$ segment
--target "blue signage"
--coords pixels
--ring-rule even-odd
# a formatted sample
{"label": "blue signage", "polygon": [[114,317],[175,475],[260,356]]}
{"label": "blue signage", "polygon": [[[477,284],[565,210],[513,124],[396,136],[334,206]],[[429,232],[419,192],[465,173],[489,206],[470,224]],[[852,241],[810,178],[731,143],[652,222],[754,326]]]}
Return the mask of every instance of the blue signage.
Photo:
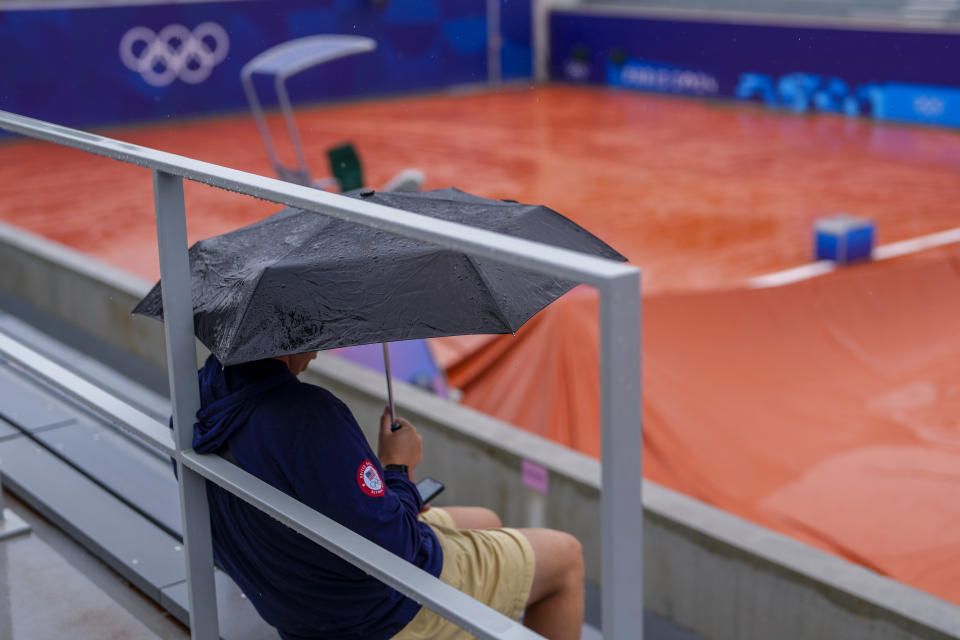
{"label": "blue signage", "polygon": [[960,88],[891,83],[882,86],[882,95],[877,117],[885,119],[920,122],[960,128]]}
{"label": "blue signage", "polygon": [[586,10],[554,11],[550,18],[551,46],[550,72],[553,78],[665,93],[723,97],[754,101],[795,112],[829,112],[956,127],[960,125],[960,68],[950,62],[960,57],[960,34],[922,32],[837,29],[665,20],[606,15],[592,15]]}
{"label": "blue signage", "polygon": [[943,126],[960,127],[960,88],[898,83],[873,83],[852,87],[841,79],[802,73],[791,73],[776,79],[763,74],[743,73],[735,90],[735,97],[745,100],[758,99],[771,107],[783,107],[796,112],[818,111],[844,113],[851,116],[863,115],[879,119],[918,122]]}
{"label": "blue signage", "polygon": [[606,66],[607,83],[613,86],[665,93],[710,96],[719,94],[719,83],[716,77],[705,71],[638,59],[630,59],[623,61],[609,61]]}
{"label": "blue signage", "polygon": [[[487,78],[487,0],[408,0],[403,2],[360,0],[247,0],[237,1],[44,9],[41,2],[31,9],[0,10],[0,109],[73,126],[175,117],[242,109],[247,105],[240,83],[240,68],[265,49],[294,38],[319,34],[368,35],[379,43],[375,51],[332,62],[294,77],[289,84],[291,98],[300,101],[427,90],[458,84],[484,82]],[[529,76],[529,2],[515,2],[504,8],[504,45],[502,63],[504,77]]]}

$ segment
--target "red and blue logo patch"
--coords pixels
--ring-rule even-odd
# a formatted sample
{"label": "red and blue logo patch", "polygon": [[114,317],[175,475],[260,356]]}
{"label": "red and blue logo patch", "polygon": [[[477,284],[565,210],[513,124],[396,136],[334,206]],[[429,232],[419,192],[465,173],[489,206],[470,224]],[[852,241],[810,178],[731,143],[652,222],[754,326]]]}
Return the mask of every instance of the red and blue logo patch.
{"label": "red and blue logo patch", "polygon": [[366,495],[373,497],[379,497],[385,494],[385,484],[375,465],[368,459],[362,462],[358,469],[357,476],[357,481],[360,488]]}

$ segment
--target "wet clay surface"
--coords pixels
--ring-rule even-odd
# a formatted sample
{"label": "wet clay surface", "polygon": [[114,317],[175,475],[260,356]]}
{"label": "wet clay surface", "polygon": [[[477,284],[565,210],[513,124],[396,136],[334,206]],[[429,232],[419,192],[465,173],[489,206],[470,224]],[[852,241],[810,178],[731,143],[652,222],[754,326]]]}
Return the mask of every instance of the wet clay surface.
{"label": "wet clay surface", "polygon": [[[644,269],[644,464],[647,477],[948,599],[960,603],[955,527],[960,501],[958,402],[960,259],[954,246],[882,263],[863,265],[780,289],[744,290],[744,279],[809,262],[813,220],[839,211],[875,219],[879,245],[960,226],[960,133],[827,116],[798,116],[740,106],[573,87],[552,86],[470,95],[442,95],[300,110],[298,119],[315,175],[327,173],[324,149],[348,138],[358,145],[371,185],[383,184],[394,172],[411,165],[427,172],[426,189],[454,186],[482,196],[546,204],[588,228]],[[596,296],[581,286],[536,316],[513,337],[469,337],[433,343],[465,403],[589,454],[599,456]],[[0,218],[149,278],[158,277],[149,172],[41,143],[11,141],[0,145]],[[240,116],[109,130],[112,137],[266,175],[273,174],[250,116]],[[186,187],[190,241],[254,222],[280,207],[188,182]]]}
{"label": "wet clay surface", "polygon": [[[356,144],[370,185],[381,185],[403,167],[418,167],[427,173],[426,189],[453,186],[483,196],[546,204],[585,226],[644,268],[646,291],[716,287],[809,261],[811,223],[818,217],[841,211],[876,219],[879,245],[956,226],[960,191],[960,135],[950,131],[881,124],[832,116],[805,117],[742,106],[576,87],[550,86],[465,95],[436,95],[358,104],[298,109],[298,121],[315,178],[328,172],[325,149],[347,139]],[[150,172],[45,143],[12,141],[0,144],[0,218],[149,278],[158,277]],[[220,118],[100,130],[111,137],[265,175],[274,175],[251,117],[240,114]],[[189,182],[186,186],[189,234],[192,241],[247,224],[279,210],[279,206]]]}

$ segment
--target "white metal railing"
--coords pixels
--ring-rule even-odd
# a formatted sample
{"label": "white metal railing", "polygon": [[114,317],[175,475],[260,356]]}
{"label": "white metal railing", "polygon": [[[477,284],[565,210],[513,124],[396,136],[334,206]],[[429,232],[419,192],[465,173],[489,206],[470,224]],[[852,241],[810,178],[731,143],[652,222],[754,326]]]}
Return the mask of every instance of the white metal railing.
{"label": "white metal railing", "polygon": [[[172,454],[180,466],[179,482],[192,637],[204,640],[218,638],[210,527],[204,480],[212,481],[480,638],[501,640],[540,637],[522,626],[214,455],[200,455],[191,450],[192,428],[199,403],[191,296],[175,293],[190,291],[183,185],[183,178],[418,239],[534,271],[592,284],[600,293],[602,462],[602,551],[603,629],[607,639],[643,638],[641,457],[642,447],[640,400],[640,271],[632,266],[292,184],[0,111],[0,128],[151,169],[153,173],[168,364],[174,427]],[[152,429],[117,415],[130,431],[157,445],[162,438]]]}
{"label": "white metal railing", "polygon": [[[217,456],[183,452],[180,462],[300,533],[394,587],[409,583],[430,591],[437,579],[419,570],[412,571],[409,563],[292,498],[288,495]],[[170,456],[175,455],[172,435],[167,425],[154,419],[31,348],[0,331],[0,357],[33,378],[51,387],[118,428]],[[483,619],[485,606],[454,589],[451,599],[443,598],[449,617],[456,615],[470,619]],[[524,633],[498,637],[522,638],[539,636],[520,630]],[[7,533],[0,517],[0,540]],[[477,625],[472,622],[464,625],[468,630]]]}

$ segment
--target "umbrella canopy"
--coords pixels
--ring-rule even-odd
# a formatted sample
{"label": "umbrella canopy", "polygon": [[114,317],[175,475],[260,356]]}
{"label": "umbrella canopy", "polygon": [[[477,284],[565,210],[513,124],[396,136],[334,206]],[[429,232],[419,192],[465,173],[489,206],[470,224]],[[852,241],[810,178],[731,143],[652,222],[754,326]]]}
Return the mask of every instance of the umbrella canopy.
{"label": "umbrella canopy", "polygon": [[[311,212],[288,208],[251,226],[195,243],[189,250],[195,334],[225,366],[268,357],[361,344],[453,335],[512,333],[531,316],[578,283],[534,273],[497,262]],[[626,260],[622,255],[575,223],[546,207],[486,199],[452,189],[406,193],[367,191],[354,196],[383,205],[616,260]],[[132,312],[162,320],[161,285],[159,281]]]}

